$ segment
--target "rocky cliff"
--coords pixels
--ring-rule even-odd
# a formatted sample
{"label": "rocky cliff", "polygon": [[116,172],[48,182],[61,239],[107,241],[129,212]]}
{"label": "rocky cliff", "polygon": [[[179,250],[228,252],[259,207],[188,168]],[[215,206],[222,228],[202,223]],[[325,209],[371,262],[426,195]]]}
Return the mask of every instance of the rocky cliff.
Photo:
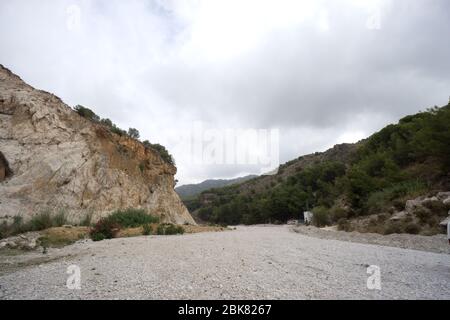
{"label": "rocky cliff", "polygon": [[18,215],[29,217],[44,210],[54,211],[63,209],[74,222],[88,213],[93,213],[94,219],[120,208],[143,208],[169,222],[178,223],[195,223],[174,190],[174,181],[175,167],[163,161],[158,152],[150,148],[145,148],[139,141],[112,133],[104,126],[81,117],[57,97],[49,93],[35,89],[24,82],[16,75],[0,65],[0,220]]}

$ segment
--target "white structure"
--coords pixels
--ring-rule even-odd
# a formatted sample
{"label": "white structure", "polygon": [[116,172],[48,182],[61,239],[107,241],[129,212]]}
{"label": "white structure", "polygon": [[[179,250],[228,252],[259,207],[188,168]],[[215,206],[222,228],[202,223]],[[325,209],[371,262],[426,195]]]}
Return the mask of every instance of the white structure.
{"label": "white structure", "polygon": [[309,211],[305,211],[303,214],[304,218],[304,222],[307,226],[308,225],[312,223],[313,216],[313,213]]}

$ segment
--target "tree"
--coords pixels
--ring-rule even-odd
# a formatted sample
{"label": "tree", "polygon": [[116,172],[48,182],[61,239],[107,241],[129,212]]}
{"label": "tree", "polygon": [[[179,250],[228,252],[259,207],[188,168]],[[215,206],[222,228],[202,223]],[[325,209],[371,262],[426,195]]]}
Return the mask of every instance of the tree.
{"label": "tree", "polygon": [[113,126],[113,124],[111,120],[107,118],[103,118],[105,119],[101,119],[100,122],[104,125],[110,128],[114,127]]}
{"label": "tree", "polygon": [[138,130],[134,128],[129,128],[128,130],[128,134],[131,138],[138,139],[139,139],[140,135],[140,134]]}
{"label": "tree", "polygon": [[74,107],[74,110],[81,116],[92,121],[98,122],[99,120],[100,122],[100,117],[97,115],[90,109],[81,105],[78,105]]}

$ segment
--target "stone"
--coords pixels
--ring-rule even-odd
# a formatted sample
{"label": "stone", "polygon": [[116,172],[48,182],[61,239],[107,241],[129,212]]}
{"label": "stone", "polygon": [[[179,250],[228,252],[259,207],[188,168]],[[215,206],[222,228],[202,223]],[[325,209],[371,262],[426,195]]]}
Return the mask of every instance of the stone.
{"label": "stone", "polygon": [[409,213],[413,212],[415,209],[421,206],[421,202],[420,199],[414,199],[412,200],[407,200],[405,206],[405,211],[407,211]]}
{"label": "stone", "polygon": [[9,166],[10,175],[0,185],[0,217],[20,215],[25,218],[29,218],[37,212],[48,209],[64,209],[72,223],[78,223],[90,212],[94,213],[93,222],[115,210],[129,208],[141,208],[159,216],[163,222],[195,224],[193,219],[174,190],[176,167],[164,161],[156,150],[147,148],[140,142],[127,136],[120,136],[110,131],[104,126],[86,119],[82,117],[60,99],[52,94],[31,87],[10,71],[0,64],[0,150]]}
{"label": "stone", "polygon": [[9,248],[13,248],[11,249],[17,248],[17,246],[18,246],[16,242],[12,241],[8,241],[6,244]]}
{"label": "stone", "polygon": [[403,211],[396,213],[391,216],[389,220],[393,221],[397,221],[401,220],[406,217],[409,213],[406,211]]}
{"label": "stone", "polygon": [[30,241],[22,246],[23,248],[28,250],[32,250],[36,249],[37,245],[36,239],[31,239]]}
{"label": "stone", "polygon": [[444,201],[450,199],[450,192],[440,192],[437,194],[437,198],[442,201]]}

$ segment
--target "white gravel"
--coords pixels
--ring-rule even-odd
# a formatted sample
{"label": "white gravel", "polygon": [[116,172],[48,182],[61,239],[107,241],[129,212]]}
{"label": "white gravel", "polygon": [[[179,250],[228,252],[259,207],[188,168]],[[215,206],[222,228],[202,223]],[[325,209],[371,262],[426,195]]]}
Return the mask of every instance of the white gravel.
{"label": "white gravel", "polygon": [[[250,227],[239,227],[233,231],[191,234],[180,236],[156,236],[116,239],[106,241],[80,243],[58,250],[50,250],[47,258],[56,260],[44,263],[37,259],[38,252],[27,255],[29,261],[42,263],[14,269],[3,270],[0,276],[0,299],[317,299],[450,299],[450,254],[437,253],[316,238],[296,233],[286,226],[254,226]],[[81,290],[71,290],[66,287],[67,267],[74,264],[81,268]],[[381,290],[369,290],[366,285],[368,276],[366,268],[370,265],[378,265],[381,271]],[[19,259],[23,263],[25,258],[0,256],[2,267]]]}

